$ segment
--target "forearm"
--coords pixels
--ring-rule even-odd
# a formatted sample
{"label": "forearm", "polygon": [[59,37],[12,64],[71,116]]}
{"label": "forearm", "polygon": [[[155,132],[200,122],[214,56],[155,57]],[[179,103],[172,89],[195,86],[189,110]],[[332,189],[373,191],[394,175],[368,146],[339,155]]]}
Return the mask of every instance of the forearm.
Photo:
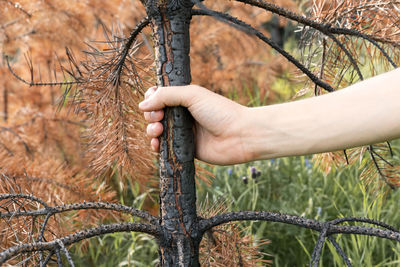
{"label": "forearm", "polygon": [[250,152],[252,160],[273,158],[277,157],[308,154],[339,150],[394,139],[400,137],[400,68],[391,72],[380,75],[331,94],[283,104],[249,109],[247,114],[246,127],[247,131],[243,137],[243,141]]}

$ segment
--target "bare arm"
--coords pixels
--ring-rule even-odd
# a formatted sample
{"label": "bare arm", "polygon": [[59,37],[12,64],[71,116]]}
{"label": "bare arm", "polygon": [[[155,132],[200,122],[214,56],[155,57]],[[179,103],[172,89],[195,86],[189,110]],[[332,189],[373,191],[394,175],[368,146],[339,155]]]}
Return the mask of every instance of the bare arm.
{"label": "bare arm", "polygon": [[300,155],[332,151],[394,139],[400,137],[400,68],[391,72],[383,74],[351,86],[343,90],[322,96],[287,103],[256,108],[247,108],[211,92],[204,88],[193,85],[183,87],[153,88],[148,91],[145,101],[140,104],[140,108],[145,112],[145,117],[149,121],[148,134],[153,137],[152,146],[157,151],[159,144],[157,138],[163,130],[160,121],[163,116],[162,108],[166,106],[181,105],[187,107],[192,114],[196,121],[196,155],[199,159],[216,164],[230,164],[248,161],[296,155]]}
{"label": "bare arm", "polygon": [[329,94],[304,100],[258,108],[252,108],[248,110],[249,123],[253,125],[251,133],[245,134],[244,142],[249,145],[248,150],[252,152],[252,159],[263,159],[286,156],[310,154],[337,150],[385,141],[400,137],[400,68],[391,72],[380,75],[351,86],[343,90]]}

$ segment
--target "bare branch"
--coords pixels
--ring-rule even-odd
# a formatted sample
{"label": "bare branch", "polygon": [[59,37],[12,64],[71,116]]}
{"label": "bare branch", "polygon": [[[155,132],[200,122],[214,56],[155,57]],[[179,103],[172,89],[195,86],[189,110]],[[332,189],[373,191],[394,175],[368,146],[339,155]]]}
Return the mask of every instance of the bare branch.
{"label": "bare branch", "polygon": [[339,254],[343,259],[348,267],[350,267],[352,266],[351,263],[349,259],[339,245],[336,241],[332,236],[329,236],[328,238],[329,240],[335,248]]}
{"label": "bare branch", "polygon": [[310,267],[318,267],[320,258],[322,251],[323,245],[325,244],[326,236],[327,238],[327,233],[329,228],[329,224],[327,223],[328,224],[324,224],[322,231],[321,231],[315,246],[312,254],[310,263]]}
{"label": "bare branch", "polygon": [[131,33],[120,55],[113,74],[112,76],[114,85],[119,84],[120,84],[120,79],[121,73],[125,63],[125,60],[128,55],[133,43],[140,32],[148,25],[150,21],[148,17],[145,18],[139,22],[135,28]]}
{"label": "bare branch", "polygon": [[75,80],[77,81],[54,82],[34,82],[33,76],[33,70],[31,66],[31,80],[30,82],[21,77],[17,74],[15,73],[10,64],[8,56],[6,55],[5,57],[9,70],[13,76],[22,82],[30,86],[58,86],[67,85],[82,84],[88,82],[86,81],[81,81]]}
{"label": "bare branch", "polygon": [[244,211],[240,212],[233,212],[221,214],[208,219],[201,220],[199,223],[199,229],[203,232],[222,224],[233,221],[245,220],[266,221],[290,224],[314,230],[321,232],[326,224],[330,224],[327,233],[329,235],[342,233],[343,234],[355,234],[375,236],[400,242],[400,233],[396,231],[386,230],[373,227],[349,226],[343,226],[335,225],[331,222],[321,222],[314,220],[292,215],[271,212],[259,211]]}
{"label": "bare branch", "polygon": [[370,224],[382,227],[394,232],[399,232],[399,230],[395,228],[394,227],[382,222],[366,218],[358,217],[342,217],[344,218],[339,218],[331,221],[331,223],[335,225],[340,224],[346,222],[361,222]]}
{"label": "bare branch", "polygon": [[374,149],[373,145],[370,145],[368,148],[369,154],[374,165],[381,179],[393,190],[397,187],[389,181],[383,171],[381,167],[378,163],[378,159],[374,156],[377,155],[379,159],[383,160],[386,164],[387,161],[384,158],[374,151]]}
{"label": "bare branch", "polygon": [[[330,38],[329,34],[340,34],[358,37],[362,38],[370,42],[378,48],[386,58],[390,62],[395,69],[397,66],[386,52],[377,42],[388,43],[385,39],[370,35],[364,34],[354,29],[341,28],[337,27],[332,27],[332,25],[320,23],[304,16],[300,15],[271,3],[260,0],[236,0],[236,1],[255,6],[279,15],[302,24],[308,26],[317,30],[320,32],[325,34]],[[391,42],[388,42],[394,45],[396,45]]]}
{"label": "bare branch", "polygon": [[64,253],[67,259],[67,260],[71,267],[75,267],[75,265],[68,251],[65,247],[62,241],[58,239],[56,240],[58,245],[59,245],[61,249]]}
{"label": "bare branch", "polygon": [[160,236],[161,231],[159,226],[152,225],[148,224],[138,223],[117,223],[115,224],[104,225],[97,227],[88,229],[80,231],[70,235],[52,241],[46,242],[38,242],[26,244],[22,244],[17,246],[12,247],[4,251],[0,252],[0,264],[2,264],[13,257],[21,253],[41,251],[53,251],[61,248],[60,247],[59,242],[62,242],[66,246],[73,244],[82,240],[101,235],[109,233],[122,232],[139,232],[146,233],[153,236],[157,238]]}
{"label": "bare branch", "polygon": [[57,260],[58,266],[62,266],[61,259],[61,257],[59,257],[59,253],[58,251],[60,250],[55,250],[57,251],[50,251],[48,255],[46,257],[44,261],[40,263],[40,267],[45,267],[49,261],[50,261],[52,256],[53,256],[55,252],[57,256]]}
{"label": "bare branch", "polygon": [[329,92],[333,92],[334,90],[330,85],[320,79],[316,76],[308,69],[297,60],[294,57],[284,50],[277,44],[260,32],[251,26],[244,22],[227,14],[210,10],[200,10],[196,9],[192,11],[192,15],[204,15],[222,18],[224,20],[235,24],[239,26],[244,29],[245,29],[245,33],[253,34],[276,50],[277,51],[298,68],[306,75],[316,84]]}
{"label": "bare branch", "polygon": [[1,200],[10,199],[20,199],[18,198],[27,199],[36,202],[40,203],[42,205],[47,209],[51,208],[43,201],[43,200],[32,195],[22,194],[0,194],[0,202]]}
{"label": "bare branch", "polygon": [[50,214],[52,215],[69,211],[75,210],[96,209],[100,209],[111,210],[126,213],[138,217],[142,218],[156,225],[158,224],[158,218],[153,216],[146,212],[141,210],[119,204],[103,202],[88,202],[69,204],[53,207],[48,206],[46,203],[41,200],[30,195],[16,194],[0,194],[0,200],[10,198],[14,199],[17,198],[23,198],[32,200],[40,203],[46,207],[44,209],[32,210],[28,211],[0,213],[0,218],[5,218],[27,216],[37,216]]}
{"label": "bare branch", "polygon": [[351,63],[356,71],[360,79],[360,80],[364,80],[364,78],[358,65],[356,61],[349,51],[344,45],[344,44],[337,39],[333,34],[328,34],[326,35],[330,38],[339,46],[349,59]]}

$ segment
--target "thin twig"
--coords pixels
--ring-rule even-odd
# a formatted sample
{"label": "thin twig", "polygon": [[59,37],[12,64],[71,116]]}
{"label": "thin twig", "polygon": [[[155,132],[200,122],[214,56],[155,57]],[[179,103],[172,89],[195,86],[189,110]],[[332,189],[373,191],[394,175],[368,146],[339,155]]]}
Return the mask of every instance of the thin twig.
{"label": "thin twig", "polygon": [[362,38],[370,42],[380,50],[387,60],[391,63],[394,68],[397,68],[397,66],[386,52],[377,42],[377,41],[385,43],[385,40],[381,38],[375,36],[364,34],[354,29],[341,28],[337,27],[333,27],[329,24],[324,24],[295,13],[289,10],[283,8],[271,3],[260,0],[236,0],[236,1],[255,6],[279,15],[302,24],[318,30],[318,31],[327,35],[330,34],[340,34],[358,37]]}
{"label": "thin twig", "polygon": [[82,240],[97,236],[102,235],[109,233],[122,232],[139,232],[146,233],[155,237],[159,236],[161,231],[159,227],[154,225],[139,223],[115,223],[117,224],[101,225],[101,226],[77,232],[73,234],[48,242],[39,242],[23,244],[16,246],[10,248],[1,252],[0,253],[0,264],[2,264],[13,257],[19,254],[28,252],[43,251],[47,250],[51,251],[55,249],[59,246],[58,242],[62,242],[65,245],[70,245],[78,242]]}
{"label": "thin twig", "polygon": [[260,32],[251,26],[242,21],[227,14],[210,10],[203,10],[195,9],[192,11],[192,15],[203,15],[222,18],[227,21],[235,24],[239,26],[244,29],[245,29],[245,33],[253,34],[263,41],[269,45],[282,55],[289,61],[292,63],[311,79],[314,83],[323,88],[329,92],[333,92],[335,90],[331,86],[317,77],[307,68],[277,44]]}

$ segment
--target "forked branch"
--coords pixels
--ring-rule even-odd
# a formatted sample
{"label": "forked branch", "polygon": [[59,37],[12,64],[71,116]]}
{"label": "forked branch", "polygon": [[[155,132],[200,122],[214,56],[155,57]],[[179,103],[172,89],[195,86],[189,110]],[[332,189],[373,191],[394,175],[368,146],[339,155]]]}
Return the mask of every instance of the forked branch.
{"label": "forked branch", "polygon": [[192,11],[192,15],[203,15],[215,17],[223,20],[224,21],[232,23],[239,26],[239,29],[244,29],[244,32],[254,35],[264,42],[271,46],[274,49],[286,58],[290,62],[293,64],[312,80],[316,84],[322,88],[329,92],[333,92],[334,90],[330,85],[320,79],[316,76],[307,68],[297,60],[290,54],[273,41],[267,37],[259,31],[250,25],[242,21],[227,14],[215,11],[209,10],[200,9],[196,9]]}
{"label": "forked branch", "polygon": [[[9,199],[14,199],[23,198],[31,200],[41,204],[46,208],[35,210],[22,211],[8,212],[0,212],[0,218],[6,218],[26,216],[38,216],[51,214],[52,215],[65,212],[76,210],[85,210],[89,209],[100,210],[110,210],[125,213],[144,219],[153,224],[158,226],[158,218],[153,216],[146,212],[135,208],[113,203],[101,202],[88,202],[69,204],[52,207],[48,206],[45,202],[40,199],[30,195],[16,194],[0,194],[0,200]],[[0,209],[2,206],[0,203]]]}
{"label": "forked branch", "polygon": [[[87,79],[83,77],[78,64],[69,50],[67,48],[66,53],[68,58],[68,62],[70,63],[71,70],[66,69],[61,66],[63,73],[66,72],[74,81],[47,82],[35,82],[33,72],[33,65],[31,60],[27,57],[27,63],[30,70],[31,76],[30,82],[23,78],[16,73],[11,66],[7,54],[5,57],[8,67],[12,75],[22,82],[30,86],[69,86],[77,84],[83,84],[91,82],[93,78]],[[148,16],[141,21],[137,25],[133,30],[123,46],[123,48],[118,56],[115,61],[116,61],[113,71],[109,78],[111,82],[115,85],[119,84],[122,71],[124,67],[125,61],[128,56],[133,44],[137,37],[146,26],[149,25],[149,21]],[[74,75],[74,69],[80,74],[81,75]],[[64,76],[65,80],[66,78],[65,74]]]}
{"label": "forked branch", "polygon": [[150,21],[148,17],[147,17],[138,23],[138,24],[132,32],[127,40],[121,53],[119,56],[118,61],[113,72],[113,74],[111,77],[112,81],[113,80],[113,85],[120,84],[120,79],[122,70],[124,66],[126,58],[128,55],[131,48],[139,33],[148,25]]}
{"label": "forked branch", "polygon": [[[355,234],[375,236],[400,242],[400,232],[390,226],[386,229],[381,229],[373,227],[347,226],[336,225],[337,221],[322,222],[297,216],[272,212],[260,211],[243,211],[241,212],[231,212],[214,216],[214,217],[208,219],[204,219],[199,222],[199,227],[202,232],[206,231],[214,227],[228,222],[249,220],[256,221],[262,221],[277,222],[294,225],[314,230],[321,232],[324,228],[326,224],[329,224],[329,228],[327,231],[327,235],[336,234]],[[381,226],[387,226],[384,224],[369,219],[352,217],[350,218],[344,218],[339,221],[351,221],[355,222],[359,221],[374,224]]]}
{"label": "forked branch", "polygon": [[[241,212],[233,212],[217,215],[208,219],[202,219],[199,223],[200,231],[203,233],[218,225],[234,221],[244,221],[248,220],[255,221],[260,221],[277,222],[294,225],[305,228],[311,229],[320,232],[319,237],[315,245],[311,258],[310,267],[318,267],[321,256],[323,247],[327,239],[330,241],[344,261],[347,266],[351,266],[350,261],[340,246],[332,236],[334,234],[353,234],[374,236],[388,239],[400,242],[400,232],[393,227],[382,222],[365,218],[349,217],[332,220],[333,221],[322,222],[297,216],[263,211],[258,212],[252,211],[243,211]],[[373,227],[359,226],[337,225],[344,222],[362,222],[382,227],[383,229]]]}
{"label": "forked branch", "polygon": [[[388,43],[388,41],[382,38],[375,36],[364,34],[354,29],[350,29],[337,27],[332,27],[332,25],[318,22],[296,13],[278,6],[274,4],[261,0],[236,0],[236,1],[255,6],[268,11],[310,27],[315,29],[331,38],[331,34],[339,34],[358,37],[366,40],[370,42],[379,49],[384,56],[390,63],[395,69],[397,66],[391,58],[381,46],[376,42]],[[395,45],[391,41],[390,44]]]}
{"label": "forked branch", "polygon": [[54,82],[35,82],[33,76],[33,66],[28,62],[31,74],[31,79],[32,80],[28,81],[17,74],[15,72],[11,66],[9,60],[8,56],[6,55],[5,57],[9,70],[14,77],[25,84],[29,85],[30,86],[60,86],[67,85],[82,84],[87,82],[85,81],[76,80],[74,81]]}
{"label": "forked branch", "polygon": [[139,223],[117,223],[115,224],[104,225],[97,227],[88,229],[80,231],[70,235],[52,241],[46,242],[38,242],[20,245],[12,247],[0,253],[0,264],[2,264],[13,257],[19,254],[28,252],[51,251],[49,252],[62,249],[59,244],[60,242],[65,246],[67,246],[92,237],[98,236],[109,233],[124,232],[138,232],[145,233],[151,235],[155,237],[159,237],[161,232],[160,227],[155,225]]}

